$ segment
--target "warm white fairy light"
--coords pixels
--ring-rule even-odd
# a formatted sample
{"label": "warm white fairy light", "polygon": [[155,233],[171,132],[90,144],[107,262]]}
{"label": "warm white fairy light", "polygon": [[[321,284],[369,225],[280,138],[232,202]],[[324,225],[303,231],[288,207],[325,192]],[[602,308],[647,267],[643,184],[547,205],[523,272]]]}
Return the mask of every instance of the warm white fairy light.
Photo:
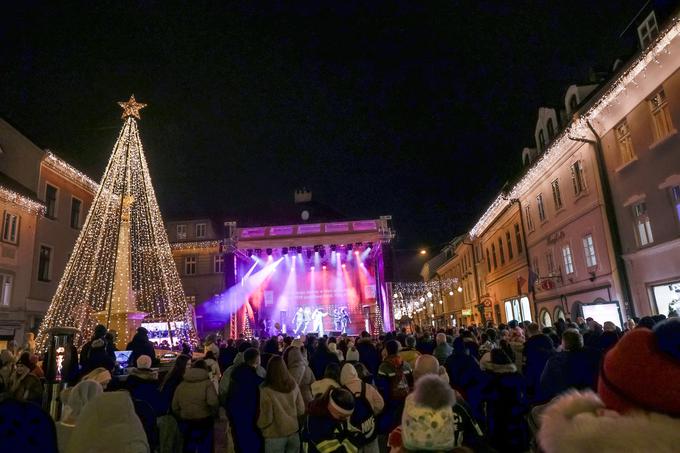
{"label": "warm white fairy light", "polygon": [[[157,203],[134,115],[126,115],[126,120],[117,140],[93,202],[64,273],[38,334],[38,345],[43,350],[48,336],[43,333],[49,328],[59,326],[72,326],[81,329],[80,342],[89,338],[97,322],[96,314],[105,311],[111,299],[116,275],[122,276],[120,267],[116,269],[116,261],[122,215],[121,202],[126,201],[129,206],[129,251],[130,281],[127,286],[133,290],[137,311],[147,313],[144,322],[183,322],[188,331],[178,333],[179,339],[194,341],[196,337],[184,294]],[[128,341],[134,332],[123,331],[117,333]]]}
{"label": "warm white fairy light", "polygon": [[573,143],[570,137],[587,136],[591,133],[586,123],[596,121],[604,112],[616,102],[618,97],[625,94],[630,85],[638,87],[637,77],[641,76],[645,77],[647,68],[652,63],[659,64],[659,56],[663,53],[668,55],[670,46],[680,33],[680,22],[676,17],[672,24],[661,33],[652,45],[633,62],[629,64],[627,69],[601,93],[599,97],[585,113],[574,120],[546,150],[541,157],[509,192],[498,195],[470,231],[471,237],[478,237],[497,217],[512,199],[518,198],[537,182],[541,180],[545,175],[571,147]]}
{"label": "warm white fairy light", "polygon": [[0,186],[0,199],[13,204],[25,210],[34,215],[43,215],[45,211],[45,206],[42,204],[11,190],[4,187]]}
{"label": "warm white fairy light", "polygon": [[209,248],[218,248],[221,242],[217,240],[213,240],[211,241],[187,242],[179,242],[171,243],[170,246],[172,250],[202,249]]}
{"label": "warm white fairy light", "polygon": [[93,193],[97,192],[99,185],[93,180],[86,175],[70,165],[58,157],[49,150],[46,150],[46,155],[43,161],[44,164],[51,169],[67,178],[80,184],[86,189]]}

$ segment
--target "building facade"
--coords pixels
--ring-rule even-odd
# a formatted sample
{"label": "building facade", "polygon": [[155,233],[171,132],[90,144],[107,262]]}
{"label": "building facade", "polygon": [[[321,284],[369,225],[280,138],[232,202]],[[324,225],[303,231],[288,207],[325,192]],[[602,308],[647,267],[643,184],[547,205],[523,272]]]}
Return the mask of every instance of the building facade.
{"label": "building facade", "polygon": [[0,118],[0,191],[3,216],[0,261],[0,273],[2,277],[3,298],[0,304],[0,342],[13,339],[22,342],[25,332],[36,332],[54,294],[98,186],[95,182],[47,150],[41,149],[9,123]]}

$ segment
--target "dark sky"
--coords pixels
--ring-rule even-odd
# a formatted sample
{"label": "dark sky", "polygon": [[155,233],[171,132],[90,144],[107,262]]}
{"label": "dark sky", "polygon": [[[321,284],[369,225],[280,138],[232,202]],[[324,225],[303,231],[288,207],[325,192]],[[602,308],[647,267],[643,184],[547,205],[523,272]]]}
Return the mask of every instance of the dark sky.
{"label": "dark sky", "polygon": [[222,213],[229,218],[267,212],[271,205],[290,201],[294,188],[305,186],[313,190],[315,199],[333,206],[353,219],[392,214],[401,248],[437,245],[468,229],[508,178],[518,171],[521,149],[529,144],[540,103],[560,101],[568,84],[586,79],[590,66],[607,67],[626,47],[618,36],[645,1],[449,1],[443,2],[357,1],[315,2],[180,2],[124,1],[71,2],[25,1],[4,3],[0,31],[0,114],[32,138],[99,180],[122,123],[116,102],[132,94],[150,106],[142,111],[141,133],[162,212],[168,217],[187,212]]}

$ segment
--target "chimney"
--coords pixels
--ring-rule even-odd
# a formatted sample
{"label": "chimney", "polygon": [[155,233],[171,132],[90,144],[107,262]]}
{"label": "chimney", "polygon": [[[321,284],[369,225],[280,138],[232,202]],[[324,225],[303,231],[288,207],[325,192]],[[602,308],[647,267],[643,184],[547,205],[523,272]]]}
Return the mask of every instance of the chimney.
{"label": "chimney", "polygon": [[294,200],[295,204],[297,204],[309,202],[312,200],[312,192],[307,190],[306,188],[302,188],[302,189],[295,190],[294,196]]}

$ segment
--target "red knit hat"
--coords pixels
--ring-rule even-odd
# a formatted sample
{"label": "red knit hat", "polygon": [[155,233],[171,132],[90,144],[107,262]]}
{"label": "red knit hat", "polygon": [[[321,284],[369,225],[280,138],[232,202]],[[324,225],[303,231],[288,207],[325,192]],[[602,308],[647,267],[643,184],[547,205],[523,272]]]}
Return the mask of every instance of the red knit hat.
{"label": "red knit hat", "polygon": [[[621,412],[640,410],[662,413],[673,416],[680,416],[680,361],[668,346],[669,336],[660,331],[638,328],[624,335],[618,343],[606,354],[600,374],[598,386],[598,392],[602,400],[608,408]],[[668,332],[675,330],[676,324],[672,322],[673,329],[664,329]],[[678,335],[671,333],[672,338]]]}

